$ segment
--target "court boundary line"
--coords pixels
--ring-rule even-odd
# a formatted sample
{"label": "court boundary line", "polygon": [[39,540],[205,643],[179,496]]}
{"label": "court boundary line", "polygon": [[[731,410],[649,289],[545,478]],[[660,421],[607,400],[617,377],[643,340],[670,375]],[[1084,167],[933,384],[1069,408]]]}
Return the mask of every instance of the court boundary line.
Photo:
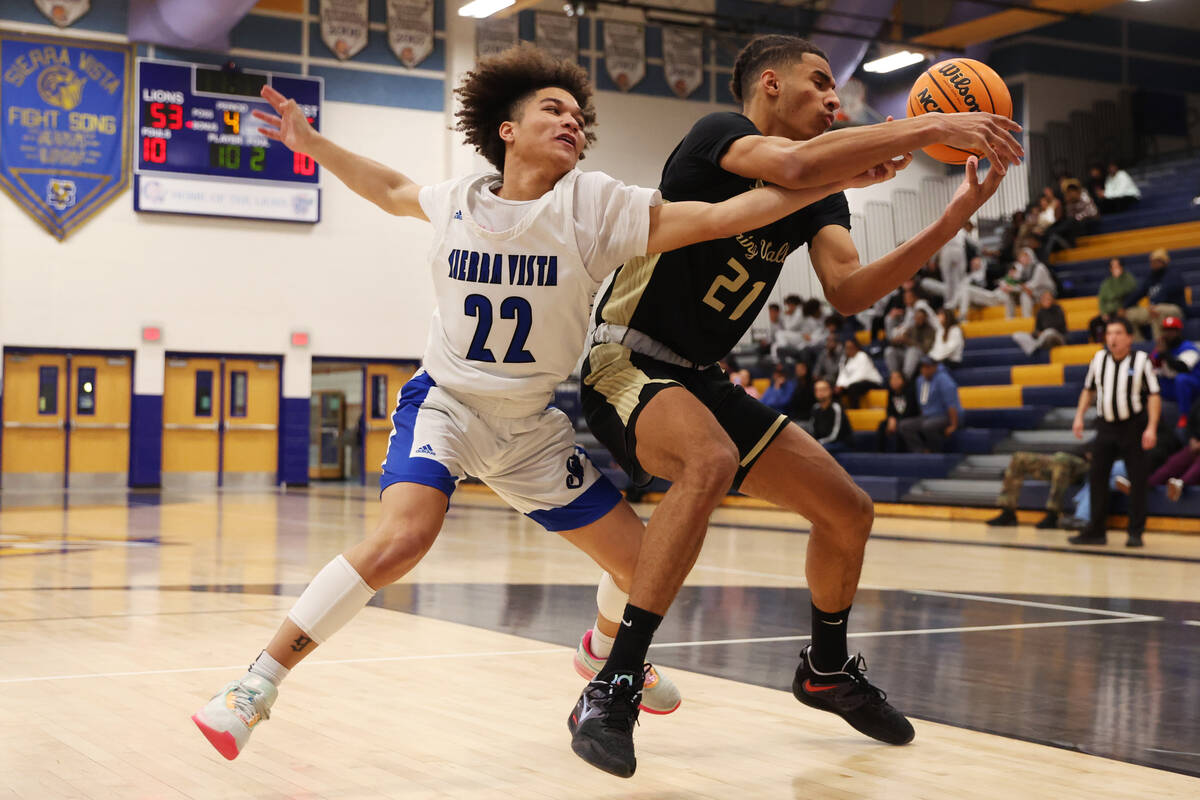
{"label": "court boundary line", "polygon": [[[961,627],[848,633],[848,638],[864,638],[980,632],[1112,624],[1124,624],[1163,621],[1162,617],[1143,616],[1135,618],[1115,618],[1024,623],[988,626],[965,626]],[[370,657],[306,661],[311,666],[335,666],[348,664],[488,658],[511,656],[559,654],[573,650],[570,645],[535,649]],[[8,684],[124,677],[245,669],[244,665],[230,665],[116,672],[0,678],[0,685]],[[674,648],[765,643],[808,640],[810,635],[788,636],[664,643],[651,643],[651,648]]]}

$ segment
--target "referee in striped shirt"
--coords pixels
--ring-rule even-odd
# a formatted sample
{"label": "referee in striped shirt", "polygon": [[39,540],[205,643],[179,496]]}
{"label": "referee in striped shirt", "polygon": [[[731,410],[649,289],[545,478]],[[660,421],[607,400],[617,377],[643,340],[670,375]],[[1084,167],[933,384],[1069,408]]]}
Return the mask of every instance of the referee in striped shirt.
{"label": "referee in striped shirt", "polygon": [[1131,482],[1127,547],[1141,547],[1146,515],[1148,464],[1147,452],[1157,444],[1156,432],[1161,410],[1159,387],[1149,356],[1144,351],[1131,351],[1133,327],[1127,319],[1117,317],[1107,324],[1105,334],[1106,347],[1093,357],[1078,404],[1073,426],[1075,436],[1082,439],[1085,413],[1094,401],[1097,405],[1096,436],[1093,445],[1090,473],[1091,526],[1068,541],[1077,545],[1105,545],[1109,501],[1108,480],[1114,460],[1124,458]]}

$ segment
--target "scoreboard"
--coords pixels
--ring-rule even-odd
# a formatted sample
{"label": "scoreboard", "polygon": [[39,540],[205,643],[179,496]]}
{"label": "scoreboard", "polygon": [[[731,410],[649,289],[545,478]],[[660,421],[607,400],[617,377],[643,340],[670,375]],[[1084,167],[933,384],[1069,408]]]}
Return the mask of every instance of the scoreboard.
{"label": "scoreboard", "polygon": [[257,132],[262,123],[251,115],[253,110],[276,113],[259,94],[264,84],[295,100],[315,128],[320,129],[323,82],[318,78],[141,58],[137,62],[137,124],[135,142],[135,206],[136,210],[309,222],[319,221],[319,167],[309,156],[294,152]]}

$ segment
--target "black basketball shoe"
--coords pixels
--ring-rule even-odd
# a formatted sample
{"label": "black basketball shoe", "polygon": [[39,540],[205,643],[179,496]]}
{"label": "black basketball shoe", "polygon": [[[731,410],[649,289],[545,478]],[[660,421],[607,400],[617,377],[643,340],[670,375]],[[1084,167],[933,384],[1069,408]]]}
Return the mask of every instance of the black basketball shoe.
{"label": "black basketball shoe", "polygon": [[638,717],[644,678],[644,673],[622,673],[614,676],[611,681],[593,680],[587,684],[568,720],[568,727],[572,734],[572,750],[584,760],[601,770],[623,778],[631,777],[637,768],[633,742],[633,729]]}
{"label": "black basketball shoe", "polygon": [[886,693],[869,683],[864,675],[866,667],[863,657],[859,654],[847,660],[840,671],[832,673],[819,672],[813,668],[810,659],[811,644],[803,649],[793,683],[793,694],[801,702],[811,707],[839,715],[858,731],[877,740],[894,745],[908,744],[914,738],[915,732],[908,720],[886,701]]}

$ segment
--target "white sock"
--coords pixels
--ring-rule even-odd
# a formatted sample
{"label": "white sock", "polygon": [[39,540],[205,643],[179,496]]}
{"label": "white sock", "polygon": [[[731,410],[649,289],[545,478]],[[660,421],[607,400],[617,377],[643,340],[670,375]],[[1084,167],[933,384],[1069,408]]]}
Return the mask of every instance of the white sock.
{"label": "white sock", "polygon": [[249,672],[267,679],[277,688],[291,671],[268,654],[264,649],[255,661],[249,668]]}
{"label": "white sock", "polygon": [[599,628],[594,626],[592,632],[590,643],[590,651],[595,656],[606,659],[611,653],[615,639],[602,633]]}

